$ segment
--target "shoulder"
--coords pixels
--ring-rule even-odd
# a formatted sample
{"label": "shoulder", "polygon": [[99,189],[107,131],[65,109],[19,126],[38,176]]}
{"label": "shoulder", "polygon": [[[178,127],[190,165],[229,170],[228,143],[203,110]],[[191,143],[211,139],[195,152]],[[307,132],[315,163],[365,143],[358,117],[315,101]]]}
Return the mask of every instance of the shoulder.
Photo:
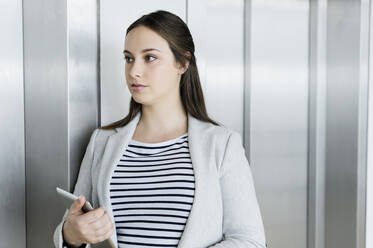
{"label": "shoulder", "polygon": [[227,127],[223,125],[219,126],[212,124],[206,122],[203,135],[204,144],[208,144],[208,148],[205,150],[209,152],[214,155],[218,171],[222,171],[223,174],[223,170],[221,169],[224,161],[229,161],[233,158],[242,158],[242,155],[245,155],[245,152],[242,141],[242,137],[239,132]]}
{"label": "shoulder", "polygon": [[204,122],[204,127],[203,138],[207,141],[205,142],[209,143],[211,148],[214,148],[218,154],[225,154],[227,149],[232,149],[243,148],[242,136],[241,136],[240,132],[234,130],[223,125],[218,126],[211,123]]}
{"label": "shoulder", "polygon": [[241,136],[241,134],[239,132],[225,126],[224,125],[218,126],[211,123],[206,123],[206,133],[210,136],[214,137],[217,139],[224,141],[224,143],[227,143],[231,138],[236,139],[242,139]]}
{"label": "shoulder", "polygon": [[94,129],[91,135],[91,139],[90,142],[92,142],[95,148],[101,145],[106,143],[108,138],[112,135],[116,133],[117,132],[113,129],[114,130],[105,130],[98,127]]}

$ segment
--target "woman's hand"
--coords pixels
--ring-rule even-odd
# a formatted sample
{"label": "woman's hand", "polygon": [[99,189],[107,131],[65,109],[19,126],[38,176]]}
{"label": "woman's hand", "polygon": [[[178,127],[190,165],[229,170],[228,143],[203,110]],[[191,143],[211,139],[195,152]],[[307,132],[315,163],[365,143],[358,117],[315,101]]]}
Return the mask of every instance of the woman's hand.
{"label": "woman's hand", "polygon": [[85,213],[81,210],[85,202],[85,196],[80,196],[72,205],[68,213],[66,220],[63,225],[63,229],[62,230],[64,239],[67,243],[78,247],[84,243],[95,244],[110,238],[114,230],[114,225],[111,221],[110,217],[106,211],[103,206],[94,210]]}

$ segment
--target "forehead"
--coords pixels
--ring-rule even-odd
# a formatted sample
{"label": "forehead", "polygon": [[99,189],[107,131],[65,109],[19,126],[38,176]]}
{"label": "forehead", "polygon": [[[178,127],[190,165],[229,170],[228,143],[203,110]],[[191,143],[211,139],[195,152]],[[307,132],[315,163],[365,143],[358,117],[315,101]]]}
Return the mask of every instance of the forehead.
{"label": "forehead", "polygon": [[140,26],[131,30],[127,35],[125,39],[125,50],[129,50],[132,53],[138,53],[144,49],[149,48],[155,48],[161,51],[166,51],[168,48],[168,44],[166,40],[162,38],[159,34],[152,30],[146,27]]}

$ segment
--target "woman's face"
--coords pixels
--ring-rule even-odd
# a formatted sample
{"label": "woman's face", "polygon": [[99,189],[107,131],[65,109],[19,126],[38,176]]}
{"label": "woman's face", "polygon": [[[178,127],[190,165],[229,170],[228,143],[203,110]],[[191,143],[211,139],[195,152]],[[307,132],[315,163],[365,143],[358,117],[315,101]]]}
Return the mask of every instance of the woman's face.
{"label": "woman's face", "polygon": [[[151,105],[165,99],[170,99],[175,97],[179,97],[179,87],[181,74],[177,74],[185,72],[176,62],[166,40],[152,30],[142,25],[131,30],[127,35],[125,41],[125,48],[124,52],[125,58],[125,70],[126,82],[132,96],[136,102],[147,105]],[[146,85],[140,90],[136,90],[131,87],[133,83]]]}

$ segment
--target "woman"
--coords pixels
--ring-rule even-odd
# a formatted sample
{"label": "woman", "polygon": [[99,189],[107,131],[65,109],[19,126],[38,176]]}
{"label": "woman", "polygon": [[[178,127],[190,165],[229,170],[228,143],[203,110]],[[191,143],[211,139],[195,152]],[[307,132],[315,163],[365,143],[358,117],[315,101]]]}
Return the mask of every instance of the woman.
{"label": "woman", "polygon": [[[239,133],[220,125],[209,118],[206,110],[194,54],[194,43],[187,26],[178,16],[166,11],[157,11],[141,17],[127,29],[125,43],[125,73],[127,85],[132,95],[129,113],[124,119],[97,129],[93,132],[81,165],[77,182],[73,194],[81,196],[66,212],[54,235],[55,246],[87,247],[110,238],[117,247],[180,247],[185,248],[208,247],[222,248],[245,247],[265,247],[265,238],[261,215],[256,196],[250,167],[246,157]],[[91,202],[96,210],[83,214],[81,209],[86,199]]]}

